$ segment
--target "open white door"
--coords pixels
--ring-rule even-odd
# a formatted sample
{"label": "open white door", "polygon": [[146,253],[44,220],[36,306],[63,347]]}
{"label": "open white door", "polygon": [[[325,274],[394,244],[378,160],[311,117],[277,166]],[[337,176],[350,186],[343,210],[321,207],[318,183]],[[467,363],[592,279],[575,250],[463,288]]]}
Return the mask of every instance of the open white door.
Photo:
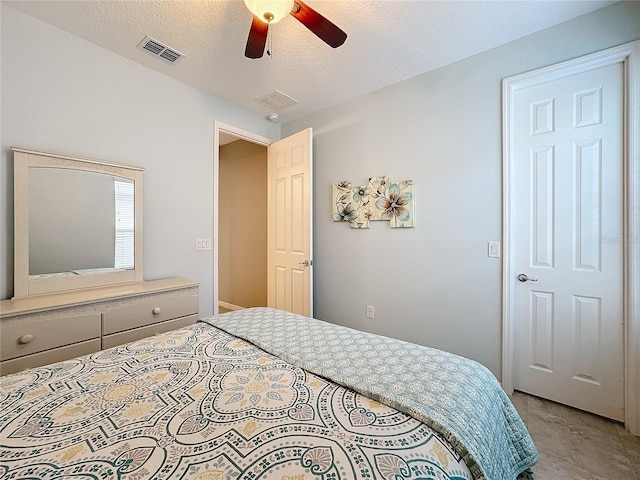
{"label": "open white door", "polygon": [[312,267],[312,129],[309,128],[272,144],[268,149],[268,263],[267,295],[268,306],[307,316],[313,316]]}

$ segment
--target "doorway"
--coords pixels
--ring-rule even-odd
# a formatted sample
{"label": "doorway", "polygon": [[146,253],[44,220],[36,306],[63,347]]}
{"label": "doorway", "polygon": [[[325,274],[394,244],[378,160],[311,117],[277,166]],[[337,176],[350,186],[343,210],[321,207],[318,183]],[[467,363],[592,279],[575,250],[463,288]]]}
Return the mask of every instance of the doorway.
{"label": "doorway", "polygon": [[[567,62],[505,79],[503,83],[504,201],[503,340],[503,386],[509,394],[516,388],[622,421],[633,434],[640,435],[640,292],[640,249],[638,238],[640,207],[640,162],[638,158],[638,86],[640,41],[625,45]],[[522,380],[523,370],[535,380]],[[618,396],[609,405],[609,396]]]}
{"label": "doorway", "polygon": [[[266,149],[273,142],[268,138],[216,121],[214,129],[214,189],[213,248],[213,314],[248,306],[266,306],[266,263],[266,218],[259,218],[261,209],[266,208],[266,195],[262,204],[252,211],[247,211],[248,203],[257,202],[254,194],[260,195],[260,191],[246,191],[248,186],[258,182],[262,174],[259,167],[254,170],[248,163],[260,162],[260,150],[264,150],[264,168],[266,172]],[[252,245],[263,245],[258,250],[247,245],[247,235],[255,235],[264,237],[264,241],[259,240]],[[237,170],[227,162],[233,162],[235,157],[242,165]],[[237,184],[244,174],[249,184]],[[259,231],[264,220],[264,235]],[[263,187],[266,193],[266,173]],[[235,201],[237,206],[237,210],[232,206]],[[226,160],[224,154],[226,149],[228,155]]]}
{"label": "doorway", "polygon": [[267,297],[267,306],[311,317],[313,313],[313,207],[312,203],[313,173],[312,129],[308,128],[274,142],[269,139],[226,125],[216,122],[214,137],[214,192],[213,287],[213,314],[219,313],[219,278],[220,256],[219,248],[220,224],[220,138],[236,137],[267,148]]}
{"label": "doorway", "polygon": [[221,138],[219,156],[219,237],[218,250],[220,262],[218,266],[219,284],[219,309],[232,310],[267,305],[267,188],[268,184],[267,171],[267,147],[224,134]]}

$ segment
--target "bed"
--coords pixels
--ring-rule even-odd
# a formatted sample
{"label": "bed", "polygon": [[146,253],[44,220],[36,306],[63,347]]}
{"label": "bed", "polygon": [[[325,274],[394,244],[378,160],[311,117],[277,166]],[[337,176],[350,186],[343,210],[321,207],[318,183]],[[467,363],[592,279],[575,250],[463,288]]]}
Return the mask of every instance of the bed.
{"label": "bed", "polygon": [[290,480],[421,479],[426,480],[533,479],[532,467],[539,458],[533,442],[511,402],[488,370],[473,361],[448,353],[269,308],[253,308],[210,317],[190,326],[65,362],[0,377],[0,479],[97,479]]}

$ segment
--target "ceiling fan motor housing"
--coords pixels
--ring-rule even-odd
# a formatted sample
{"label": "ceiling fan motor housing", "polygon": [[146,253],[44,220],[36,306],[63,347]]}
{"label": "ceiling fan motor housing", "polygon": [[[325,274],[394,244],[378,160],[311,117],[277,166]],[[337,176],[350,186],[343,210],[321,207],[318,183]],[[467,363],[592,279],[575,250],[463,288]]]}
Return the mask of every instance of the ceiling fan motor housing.
{"label": "ceiling fan motor housing", "polygon": [[346,33],[330,21],[300,0],[244,0],[245,5],[252,12],[253,17],[245,51],[245,56],[252,59],[261,58],[264,52],[270,25],[277,22],[286,16],[290,14],[323,41],[333,48],[336,48],[344,43],[347,37]]}
{"label": "ceiling fan motor housing", "polygon": [[272,24],[276,23],[291,13],[294,7],[294,0],[243,0],[248,9],[258,18],[265,23]]}

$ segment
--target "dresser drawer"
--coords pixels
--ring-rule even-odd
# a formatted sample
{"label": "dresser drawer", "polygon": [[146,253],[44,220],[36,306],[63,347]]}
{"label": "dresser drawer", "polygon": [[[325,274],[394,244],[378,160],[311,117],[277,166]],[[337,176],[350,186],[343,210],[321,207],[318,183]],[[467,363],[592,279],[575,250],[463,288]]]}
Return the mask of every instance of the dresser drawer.
{"label": "dresser drawer", "polygon": [[198,295],[183,295],[181,296],[171,295],[165,296],[158,296],[128,305],[103,313],[103,335],[107,335],[144,326],[150,325],[172,319],[197,314],[199,305],[198,304]]}
{"label": "dresser drawer", "polygon": [[3,322],[0,326],[0,344],[1,360],[8,360],[21,356],[28,355],[95,338],[99,339],[101,335],[100,313],[83,314],[44,318],[26,319],[16,322]]}
{"label": "dresser drawer", "polygon": [[96,352],[100,350],[100,338],[95,339],[42,352],[1,362],[0,363],[0,375],[5,375],[36,367],[52,364]]}
{"label": "dresser drawer", "polygon": [[193,315],[184,317],[126,331],[106,336],[102,338],[102,348],[105,349],[162,333],[177,329],[186,326],[195,324],[198,320],[198,315]]}

